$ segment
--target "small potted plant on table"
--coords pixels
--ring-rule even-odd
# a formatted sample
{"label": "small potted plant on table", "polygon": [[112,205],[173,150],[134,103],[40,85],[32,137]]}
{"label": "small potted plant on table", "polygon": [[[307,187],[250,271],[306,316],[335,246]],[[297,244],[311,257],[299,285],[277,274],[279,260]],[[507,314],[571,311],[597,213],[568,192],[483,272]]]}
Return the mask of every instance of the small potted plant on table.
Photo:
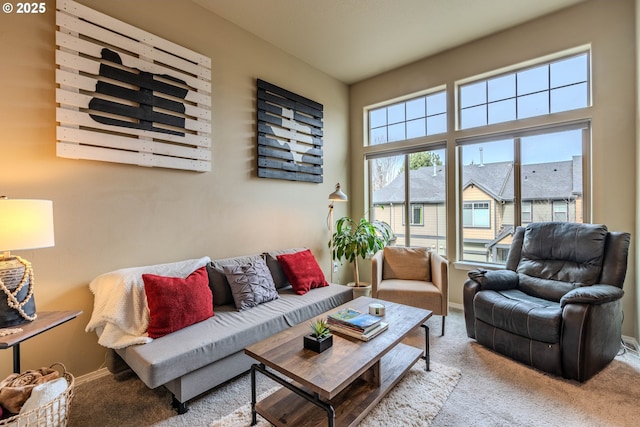
{"label": "small potted plant on table", "polygon": [[359,277],[358,262],[358,258],[364,259],[368,256],[372,255],[383,248],[390,237],[386,229],[377,227],[363,217],[357,222],[349,217],[342,217],[336,223],[336,228],[329,245],[332,250],[332,260],[339,260],[344,258],[354,265],[354,280],[353,284],[354,298],[361,296],[370,296],[371,290],[371,285],[360,281]]}
{"label": "small potted plant on table", "polygon": [[333,337],[326,321],[326,319],[317,319],[317,320],[310,322],[311,334],[304,336],[304,348],[320,353],[331,347],[333,342]]}

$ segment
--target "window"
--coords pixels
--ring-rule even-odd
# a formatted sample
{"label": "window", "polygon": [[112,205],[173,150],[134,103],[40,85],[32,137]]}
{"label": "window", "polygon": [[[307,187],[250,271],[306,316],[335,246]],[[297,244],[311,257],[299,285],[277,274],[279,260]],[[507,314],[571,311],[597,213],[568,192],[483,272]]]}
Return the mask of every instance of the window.
{"label": "window", "polygon": [[411,209],[409,218],[410,220],[410,225],[422,225],[424,224],[423,219],[423,211],[424,205],[420,204],[412,204],[411,203],[410,208]]}
{"label": "window", "polygon": [[516,132],[510,138],[485,136],[458,142],[459,157],[461,161],[462,226],[460,247],[462,261],[504,263],[515,227],[533,221],[560,221],[583,222],[583,154],[589,145],[589,124],[585,122]]}
{"label": "window", "polygon": [[404,140],[422,137],[446,132],[447,128],[446,99],[446,91],[441,91],[428,95],[422,96],[369,111],[369,145],[375,145]]}
{"label": "window", "polygon": [[[580,48],[537,60],[527,61],[527,65],[493,72],[487,70],[482,76],[455,83],[456,91],[439,88],[393,100],[386,105],[377,104],[364,112],[367,119],[363,150],[367,164],[368,208],[370,219],[384,221],[390,225],[399,246],[427,246],[444,255],[454,256],[450,249],[447,255],[446,220],[455,217],[459,222],[456,236],[450,236],[448,244],[455,242],[455,261],[505,264],[515,228],[523,224],[542,221],[586,222],[590,220],[590,168],[591,124],[588,116],[591,110],[591,52]],[[455,141],[456,151],[455,160],[445,158]],[[445,195],[456,193],[456,204],[448,203]],[[454,104],[456,108],[454,121],[446,106]],[[446,161],[455,161],[453,169],[447,169]]]}
{"label": "window", "polygon": [[587,107],[589,103],[589,53],[577,55],[488,79],[477,81],[459,86],[459,128],[465,129],[577,109]]}
{"label": "window", "polygon": [[553,221],[563,221],[563,222],[568,220],[568,203],[565,201],[553,201]]}
{"label": "window", "polygon": [[490,227],[490,202],[473,202],[471,203],[464,203],[463,208],[463,219],[464,227],[482,227],[486,228]]}
{"label": "window", "polygon": [[523,201],[521,207],[522,211],[521,220],[522,223],[527,223],[532,222],[532,205],[531,201]]}
{"label": "window", "polygon": [[383,221],[389,224],[396,240],[391,243],[398,246],[425,246],[444,255],[446,250],[445,150],[441,148],[413,148],[408,152],[398,151],[394,154],[384,153],[370,153],[367,157],[369,175],[370,207],[369,211],[371,220]]}

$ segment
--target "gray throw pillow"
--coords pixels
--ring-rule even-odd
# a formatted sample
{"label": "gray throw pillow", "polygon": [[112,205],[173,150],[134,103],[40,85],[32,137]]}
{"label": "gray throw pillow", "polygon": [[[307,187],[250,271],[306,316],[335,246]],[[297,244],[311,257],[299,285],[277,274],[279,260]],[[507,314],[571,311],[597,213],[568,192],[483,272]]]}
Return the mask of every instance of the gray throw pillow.
{"label": "gray throw pillow", "polygon": [[224,265],[223,269],[231,290],[236,307],[239,311],[256,306],[262,303],[277,299],[278,296],[272,276],[265,262],[262,258],[258,258],[246,264],[240,265]]}
{"label": "gray throw pillow", "polygon": [[261,258],[261,255],[250,255],[248,256],[241,256],[229,258],[212,260],[207,266],[207,271],[209,275],[209,283],[213,294],[214,306],[220,306],[234,303],[234,301],[230,286],[224,272],[223,266],[238,266],[248,264],[256,260]]}

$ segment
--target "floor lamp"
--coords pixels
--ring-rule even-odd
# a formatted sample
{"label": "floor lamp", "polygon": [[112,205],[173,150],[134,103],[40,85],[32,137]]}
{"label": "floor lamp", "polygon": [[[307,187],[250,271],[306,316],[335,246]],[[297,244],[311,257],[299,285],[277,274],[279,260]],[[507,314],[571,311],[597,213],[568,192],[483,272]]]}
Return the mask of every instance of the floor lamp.
{"label": "floor lamp", "polygon": [[348,201],[348,197],[345,193],[341,191],[340,183],[336,183],[335,191],[330,194],[328,198],[330,202],[329,207],[329,216],[330,238],[330,259],[331,263],[330,270],[330,280],[333,284],[333,274],[334,270],[333,259],[333,229],[334,225],[333,218],[333,209],[335,201],[344,202]]}

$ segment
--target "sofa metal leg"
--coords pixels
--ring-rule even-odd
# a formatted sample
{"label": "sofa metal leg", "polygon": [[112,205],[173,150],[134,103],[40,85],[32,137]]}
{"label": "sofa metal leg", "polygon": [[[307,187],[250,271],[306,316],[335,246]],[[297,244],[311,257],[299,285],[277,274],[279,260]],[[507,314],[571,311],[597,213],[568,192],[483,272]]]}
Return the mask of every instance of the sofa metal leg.
{"label": "sofa metal leg", "polygon": [[180,402],[176,397],[172,395],[172,407],[176,410],[179,415],[181,415],[185,413],[189,410],[187,402]]}
{"label": "sofa metal leg", "polygon": [[445,322],[446,316],[442,316],[442,327],[441,336],[444,336],[445,334]]}

